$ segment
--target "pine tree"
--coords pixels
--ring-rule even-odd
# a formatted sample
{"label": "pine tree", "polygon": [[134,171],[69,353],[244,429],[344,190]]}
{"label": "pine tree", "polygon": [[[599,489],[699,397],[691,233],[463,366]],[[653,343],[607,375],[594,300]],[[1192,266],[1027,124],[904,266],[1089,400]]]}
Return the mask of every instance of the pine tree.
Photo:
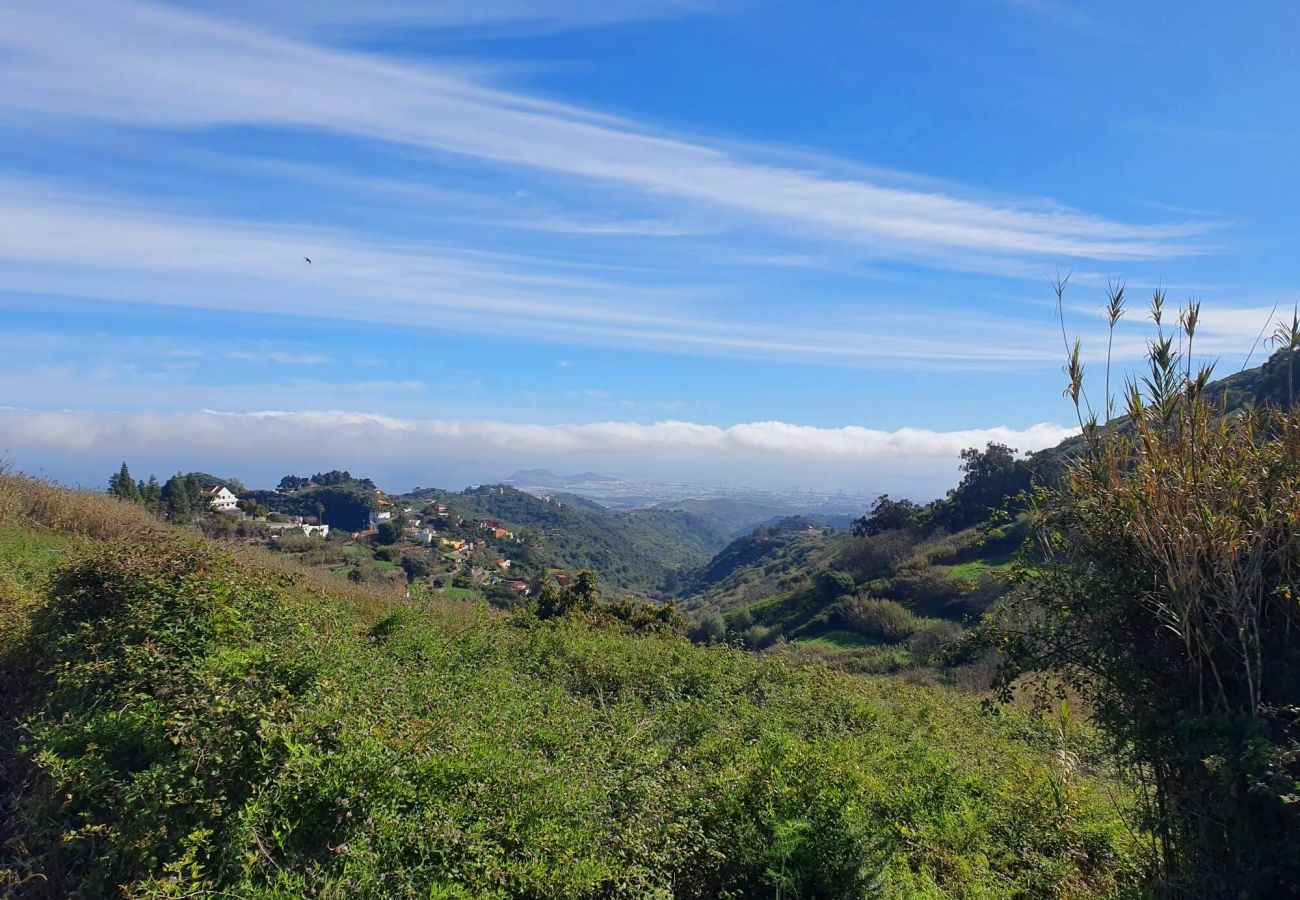
{"label": "pine tree", "polygon": [[190,474],[185,477],[185,488],[192,514],[197,514],[206,510],[208,505],[202,485],[194,474]]}
{"label": "pine tree", "polygon": [[163,485],[161,492],[168,518],[174,521],[186,521],[193,515],[193,506],[187,480],[184,476],[178,472]]}
{"label": "pine tree", "polygon": [[133,502],[139,502],[141,497],[135,481],[129,471],[127,464],[123,460],[119,472],[110,477],[108,492],[121,499]]}
{"label": "pine tree", "polygon": [[160,515],[163,511],[162,488],[155,476],[151,474],[147,482],[142,482],[139,487],[140,493],[140,502],[156,515]]}

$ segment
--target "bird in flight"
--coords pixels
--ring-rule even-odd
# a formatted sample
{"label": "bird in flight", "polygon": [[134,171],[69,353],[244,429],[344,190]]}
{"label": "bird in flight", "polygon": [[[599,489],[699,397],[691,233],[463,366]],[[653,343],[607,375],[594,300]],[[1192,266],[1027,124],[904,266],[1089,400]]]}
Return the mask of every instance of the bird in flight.
{"label": "bird in flight", "polygon": [[312,260],[308,257],[303,256],[303,258],[308,265],[312,265]]}

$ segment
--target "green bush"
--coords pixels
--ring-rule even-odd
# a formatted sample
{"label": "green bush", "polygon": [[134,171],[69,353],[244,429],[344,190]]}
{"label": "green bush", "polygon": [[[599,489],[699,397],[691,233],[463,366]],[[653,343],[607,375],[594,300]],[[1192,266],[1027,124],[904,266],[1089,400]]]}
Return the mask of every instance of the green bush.
{"label": "green bush", "polygon": [[838,564],[851,571],[863,581],[889,576],[895,565],[915,551],[916,537],[912,531],[885,531],[869,536],[859,536],[845,542],[844,547],[837,560]]}
{"label": "green bush", "polygon": [[819,573],[816,578],[816,585],[818,593],[827,601],[834,600],[844,595],[853,593],[855,586],[853,575],[842,571],[828,570]]}
{"label": "green bush", "polygon": [[728,629],[722,617],[716,613],[709,613],[700,618],[690,626],[687,633],[690,639],[698,643],[708,644],[721,642],[725,637]]}
{"label": "green bush", "polygon": [[754,624],[753,616],[748,608],[742,608],[727,614],[724,618],[725,624],[728,631],[739,633],[744,631]]}
{"label": "green bush", "polygon": [[414,582],[419,579],[427,577],[432,571],[432,565],[426,557],[409,554],[401,557],[400,565],[407,578],[408,582]]}
{"label": "green bush", "polygon": [[895,601],[865,597],[855,597],[843,600],[835,607],[833,614],[844,626],[868,636],[890,643],[895,643],[905,640],[917,630],[917,620],[912,612]]}
{"label": "green bush", "polygon": [[959,599],[966,588],[966,583],[936,566],[925,566],[918,568],[910,568],[900,572],[880,586],[879,592],[888,594],[916,608],[936,613],[945,612],[953,601]]}
{"label": "green bush", "polygon": [[922,627],[918,627],[910,636],[907,643],[908,648],[915,657],[922,660],[929,660],[939,656],[960,641],[965,633],[961,626],[948,620],[930,620]]}

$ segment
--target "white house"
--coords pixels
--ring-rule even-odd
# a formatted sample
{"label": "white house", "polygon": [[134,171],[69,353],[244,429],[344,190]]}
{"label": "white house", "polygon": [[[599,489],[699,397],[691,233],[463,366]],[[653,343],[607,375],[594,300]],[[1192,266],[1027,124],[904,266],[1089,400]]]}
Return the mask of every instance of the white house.
{"label": "white house", "polygon": [[415,532],[412,538],[415,542],[427,545],[431,545],[437,533],[432,529],[426,527]]}
{"label": "white house", "polygon": [[264,522],[264,527],[276,535],[288,532],[299,531],[307,536],[318,535],[325,538],[329,533],[330,526],[325,524],[315,525],[300,522]]}
{"label": "white house", "polygon": [[205,492],[208,498],[210,508],[219,512],[228,512],[237,510],[238,498],[227,488],[223,486],[218,486],[209,489]]}

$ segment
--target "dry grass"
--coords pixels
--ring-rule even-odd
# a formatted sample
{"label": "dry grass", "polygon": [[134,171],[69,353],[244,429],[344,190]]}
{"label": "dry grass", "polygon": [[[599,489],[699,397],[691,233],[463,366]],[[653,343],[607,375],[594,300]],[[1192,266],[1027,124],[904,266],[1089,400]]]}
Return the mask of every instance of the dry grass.
{"label": "dry grass", "polygon": [[7,466],[0,464],[0,528],[41,528],[83,536],[99,540],[116,540],[142,537],[169,530],[143,508],[104,494],[68,489],[47,481],[12,472]]}

